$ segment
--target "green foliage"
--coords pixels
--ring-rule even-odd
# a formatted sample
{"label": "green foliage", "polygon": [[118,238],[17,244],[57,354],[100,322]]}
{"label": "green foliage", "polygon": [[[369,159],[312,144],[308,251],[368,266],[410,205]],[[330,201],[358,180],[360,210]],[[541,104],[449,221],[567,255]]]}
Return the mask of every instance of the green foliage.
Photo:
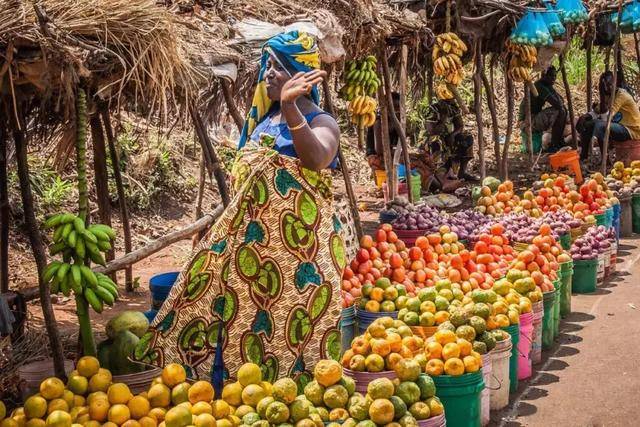
{"label": "green foliage", "polygon": [[[586,51],[582,47],[583,40],[578,37],[574,37],[565,56],[565,66],[567,74],[567,80],[571,86],[583,86],[586,82],[586,68],[587,70]],[[594,47],[592,50],[592,72],[594,84],[597,85],[597,78],[605,69],[605,53]],[[559,61],[556,56],[553,63],[559,69]]]}
{"label": "green foliage", "polygon": [[[28,159],[30,171],[30,183],[35,199],[36,213],[37,217],[41,218],[48,212],[57,210],[72,200],[74,190],[74,186],[72,182],[62,177],[38,156],[29,156]],[[17,172],[16,168],[10,168],[8,174],[8,183],[10,203],[21,205]]]}

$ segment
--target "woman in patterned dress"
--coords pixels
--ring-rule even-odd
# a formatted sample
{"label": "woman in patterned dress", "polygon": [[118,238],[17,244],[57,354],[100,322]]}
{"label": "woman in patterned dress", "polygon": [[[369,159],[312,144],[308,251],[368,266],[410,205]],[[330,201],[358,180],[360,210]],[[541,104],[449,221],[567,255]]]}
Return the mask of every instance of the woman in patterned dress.
{"label": "woman in patterned dress", "polygon": [[276,36],[264,44],[258,83],[252,105],[240,139],[238,156],[232,170],[234,199],[201,242],[180,276],[146,336],[142,338],[135,355],[138,360],[158,365],[176,361],[182,363],[193,378],[214,376],[213,360],[218,346],[218,332],[223,331],[222,349],[225,379],[232,377],[243,362],[260,364],[266,381],[289,375],[303,385],[309,381],[314,364],[321,358],[339,358],[340,338],[338,326],[340,311],[339,282],[346,261],[340,223],[334,215],[330,176],[326,169],[335,166],[340,134],[335,119],[318,107],[318,85],[326,75],[320,68],[319,54],[315,39],[307,34],[295,31]]}

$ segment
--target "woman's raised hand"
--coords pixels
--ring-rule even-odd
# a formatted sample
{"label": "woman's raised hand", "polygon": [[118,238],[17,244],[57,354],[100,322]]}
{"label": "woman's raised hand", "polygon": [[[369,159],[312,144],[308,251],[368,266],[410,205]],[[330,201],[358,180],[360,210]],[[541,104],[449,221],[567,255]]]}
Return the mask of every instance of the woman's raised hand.
{"label": "woman's raised hand", "polygon": [[296,74],[283,85],[281,90],[280,99],[281,102],[294,102],[301,96],[305,96],[309,94],[314,86],[322,82],[327,75],[326,71],[320,70],[313,70],[305,73],[301,72]]}

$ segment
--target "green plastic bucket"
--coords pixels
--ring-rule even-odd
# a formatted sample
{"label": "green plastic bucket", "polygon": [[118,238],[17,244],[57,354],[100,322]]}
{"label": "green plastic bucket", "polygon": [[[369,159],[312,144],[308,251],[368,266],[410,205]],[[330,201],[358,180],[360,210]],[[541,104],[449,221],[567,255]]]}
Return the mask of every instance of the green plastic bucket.
{"label": "green plastic bucket", "polygon": [[520,337],[519,324],[515,324],[508,327],[501,328],[510,334],[512,342],[512,348],[509,363],[510,390],[513,394],[513,392],[517,391],[518,385],[518,345]]}
{"label": "green plastic bucket", "polygon": [[597,273],[598,259],[592,260],[576,260],[573,265],[572,288],[572,292],[580,294],[595,292],[597,283]]}
{"label": "green plastic bucket", "polygon": [[565,318],[569,314],[571,313],[571,304],[572,284],[573,270],[564,270],[560,269],[559,275],[562,282],[562,292],[560,296],[560,314],[561,318]]}
{"label": "green plastic bucket", "polygon": [[544,314],[543,319],[542,342],[542,347],[545,351],[549,349],[553,346],[554,337],[553,335],[554,331],[553,314],[556,291],[553,291],[545,292],[543,295],[543,306]]}
{"label": "green plastic bucket", "polygon": [[557,279],[557,280],[553,282],[554,288],[556,291],[556,296],[553,307],[553,335],[554,339],[559,335],[560,313],[560,308],[561,298],[563,291],[563,283],[561,279]]}
{"label": "green plastic bucket", "polygon": [[440,400],[444,406],[446,422],[447,427],[462,427],[481,426],[481,393],[485,386],[483,379],[482,370],[458,376],[441,375],[432,377],[436,387],[436,395]]}
{"label": "green plastic bucket", "polygon": [[411,182],[410,189],[411,187],[411,192],[414,200],[416,201],[420,200],[421,196],[421,175],[416,172],[412,172],[412,174],[410,178]]}
{"label": "green plastic bucket", "polygon": [[571,259],[570,261],[564,262],[559,264],[560,268],[560,271],[565,272],[572,271],[573,269],[573,262]]}
{"label": "green plastic bucket", "polygon": [[632,227],[633,233],[640,233],[640,194],[633,194],[632,199]]}
{"label": "green plastic bucket", "polygon": [[570,232],[565,234],[561,235],[559,240],[561,245],[564,250],[570,250],[571,246],[571,236]]}
{"label": "green plastic bucket", "polygon": [[596,220],[596,225],[605,225],[606,219],[604,212],[603,214],[595,214],[594,216]]}

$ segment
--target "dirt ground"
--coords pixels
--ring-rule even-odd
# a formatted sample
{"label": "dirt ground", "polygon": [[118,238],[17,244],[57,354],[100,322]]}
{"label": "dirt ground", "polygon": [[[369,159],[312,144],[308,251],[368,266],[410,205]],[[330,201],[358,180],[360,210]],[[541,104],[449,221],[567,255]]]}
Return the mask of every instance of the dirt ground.
{"label": "dirt ground", "polygon": [[621,241],[617,274],[594,293],[587,295],[572,295],[572,314],[561,322],[559,339],[553,349],[543,353],[543,362],[534,369],[534,377],[525,383],[521,382],[517,393],[511,395],[511,402],[506,410],[492,416],[492,426],[514,427],[518,426],[537,427],[547,426],[590,427],[637,426],[640,413],[637,397],[640,390],[640,379],[637,361],[637,344],[640,340],[640,293],[637,287],[640,274],[640,237]]}

